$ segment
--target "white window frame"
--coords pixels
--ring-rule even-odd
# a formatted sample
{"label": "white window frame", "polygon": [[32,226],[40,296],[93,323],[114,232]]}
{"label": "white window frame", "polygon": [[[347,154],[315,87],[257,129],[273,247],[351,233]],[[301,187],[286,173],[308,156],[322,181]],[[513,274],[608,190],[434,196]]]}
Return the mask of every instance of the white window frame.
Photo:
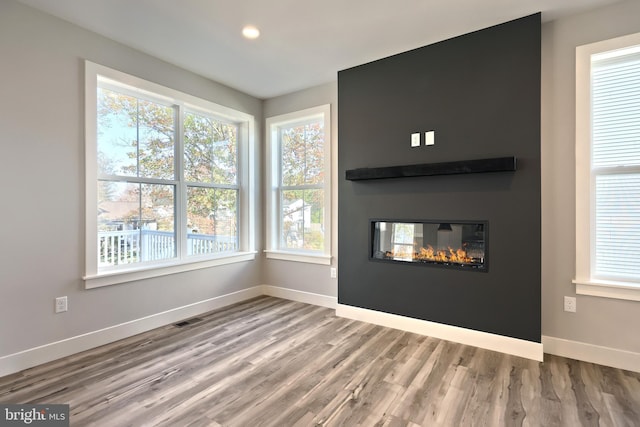
{"label": "white window frame", "polygon": [[[393,222],[392,225],[391,240],[391,244],[394,255],[394,259],[396,260],[413,261],[413,255],[415,251],[415,223],[411,223]],[[397,240],[398,236],[398,225],[403,225],[410,226],[411,230],[411,243],[407,243]],[[398,247],[409,248],[404,257],[399,257],[397,249]]]}
{"label": "white window frame", "polygon": [[618,50],[640,45],[640,33],[630,35],[576,47],[576,213],[576,274],[573,282],[576,286],[576,293],[586,295],[629,300],[640,301],[640,283],[623,281],[605,280],[594,278],[594,272],[595,246],[592,241],[595,237],[595,177],[591,169],[591,122],[591,63],[592,55]]}
{"label": "white window frame", "polygon": [[[266,118],[266,143],[267,175],[266,202],[267,206],[266,223],[266,258],[326,265],[331,265],[331,238],[332,234],[331,225],[332,208],[331,203],[331,151],[332,147],[331,128],[331,111],[330,104],[323,105],[272,117]],[[324,192],[324,250],[316,252],[286,249],[280,248],[280,207],[279,192],[280,170],[280,159],[278,131],[280,127],[306,120],[319,118],[324,121],[324,180],[322,188]]]}
{"label": "white window frame", "polygon": [[[87,289],[127,282],[255,259],[255,238],[254,189],[252,185],[255,165],[254,156],[254,143],[255,121],[253,116],[104,66],[85,60],[85,242],[85,274],[83,278]],[[97,91],[99,80],[133,88],[143,97],[153,96],[178,108],[180,119],[177,123],[178,135],[176,159],[176,198],[175,205],[177,257],[170,260],[136,265],[124,265],[120,268],[101,271],[98,267],[97,183],[98,179],[97,148]],[[182,177],[182,115],[185,110],[197,112],[207,111],[212,112],[218,117],[238,124],[238,213],[239,251],[235,252],[195,256],[187,256],[186,245],[187,220],[186,215],[186,182]]]}

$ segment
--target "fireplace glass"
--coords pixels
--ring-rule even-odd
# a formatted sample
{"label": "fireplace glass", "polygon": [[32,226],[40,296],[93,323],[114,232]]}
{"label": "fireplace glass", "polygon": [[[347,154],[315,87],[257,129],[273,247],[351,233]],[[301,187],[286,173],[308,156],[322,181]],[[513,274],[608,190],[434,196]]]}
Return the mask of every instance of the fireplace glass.
{"label": "fireplace glass", "polygon": [[481,222],[406,221],[383,220],[372,220],[371,225],[371,248],[370,259],[391,262],[412,263],[418,265],[438,266],[450,268],[486,271],[487,267],[486,235],[488,227],[487,221]]}

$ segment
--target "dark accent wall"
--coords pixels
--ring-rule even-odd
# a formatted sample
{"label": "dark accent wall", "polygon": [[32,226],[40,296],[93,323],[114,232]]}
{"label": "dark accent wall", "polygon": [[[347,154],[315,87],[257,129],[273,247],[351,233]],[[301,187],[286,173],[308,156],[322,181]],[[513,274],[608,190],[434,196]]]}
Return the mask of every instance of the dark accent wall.
{"label": "dark accent wall", "polygon": [[[345,304],[537,342],[541,341],[540,89],[541,75],[541,30],[540,13],[339,72],[338,76],[339,248],[338,302]],[[370,218],[418,220],[489,221],[489,272],[462,271],[412,265],[374,262],[368,259]],[[346,170],[364,168],[456,161],[510,156],[517,157],[517,171],[510,172],[354,181],[345,180]],[[435,130],[435,145],[410,148],[410,134]]]}

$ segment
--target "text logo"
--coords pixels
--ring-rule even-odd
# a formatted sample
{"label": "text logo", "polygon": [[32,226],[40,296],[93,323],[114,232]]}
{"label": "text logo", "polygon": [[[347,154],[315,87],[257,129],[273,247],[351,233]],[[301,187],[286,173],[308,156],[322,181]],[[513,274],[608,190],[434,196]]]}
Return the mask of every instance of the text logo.
{"label": "text logo", "polygon": [[69,405],[63,404],[41,404],[37,405],[23,404],[0,404],[0,426],[24,426],[69,427]]}

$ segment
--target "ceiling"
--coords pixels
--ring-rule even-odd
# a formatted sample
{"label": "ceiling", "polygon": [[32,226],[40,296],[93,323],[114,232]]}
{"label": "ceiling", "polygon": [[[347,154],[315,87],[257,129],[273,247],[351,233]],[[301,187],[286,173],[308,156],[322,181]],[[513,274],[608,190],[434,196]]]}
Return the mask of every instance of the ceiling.
{"label": "ceiling", "polygon": [[[618,1],[616,0],[309,0],[24,0],[19,1],[178,66],[262,99],[269,98],[335,80],[337,71],[541,11],[544,22]],[[261,29],[261,37],[255,40],[243,39],[241,28],[248,23]]]}

